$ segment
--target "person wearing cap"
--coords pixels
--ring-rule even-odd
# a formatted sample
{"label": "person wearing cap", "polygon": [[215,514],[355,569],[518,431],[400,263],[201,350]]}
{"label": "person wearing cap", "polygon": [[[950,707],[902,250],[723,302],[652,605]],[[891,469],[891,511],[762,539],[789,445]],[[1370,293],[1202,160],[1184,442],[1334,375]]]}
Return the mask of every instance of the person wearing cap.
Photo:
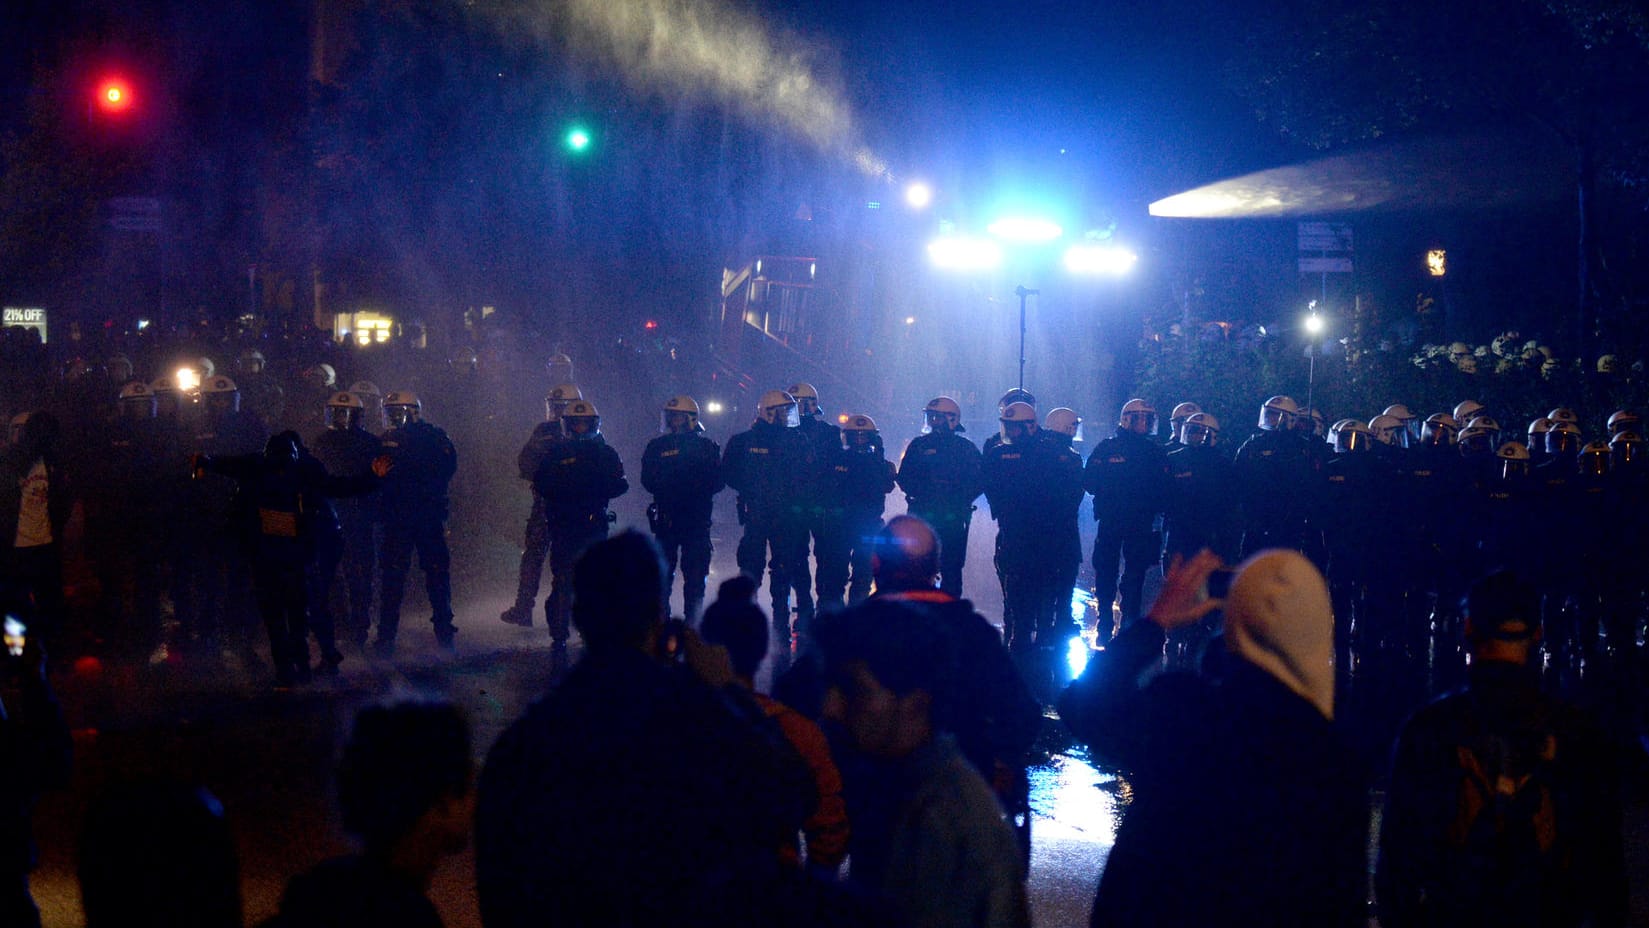
{"label": "person wearing cap", "polygon": [[[1223,564],[1211,551],[1173,562],[1145,619],[1125,628],[1104,651],[1097,652],[1059,701],[1060,716],[1100,762],[1126,771],[1134,796],[1102,874],[1092,915],[1094,925],[1303,926],[1365,926],[1369,807],[1362,764],[1336,728],[1333,613],[1324,577],[1300,552],[1267,549],[1240,565],[1223,600],[1209,595],[1209,580]],[[1215,609],[1223,609],[1225,657],[1218,681],[1184,671],[1146,673],[1161,660],[1166,635],[1199,621]]]}
{"label": "person wearing cap", "polygon": [[1381,827],[1375,885],[1381,926],[1626,925],[1628,916],[1628,887],[1623,846],[1619,762],[1602,728],[1593,716],[1546,693],[1541,686],[1539,592],[1514,574],[1501,572],[1476,581],[1464,600],[1465,636],[1472,659],[1466,684],[1418,711],[1404,724],[1396,740]]}
{"label": "person wearing cap", "polygon": [[940,588],[953,598],[961,598],[969,532],[976,499],[982,494],[981,469],[982,455],[972,441],[962,436],[961,409],[954,399],[941,395],[929,401],[924,411],[928,431],[907,444],[898,468],[897,481],[905,495],[909,512],[927,521],[938,534],[940,542]]}

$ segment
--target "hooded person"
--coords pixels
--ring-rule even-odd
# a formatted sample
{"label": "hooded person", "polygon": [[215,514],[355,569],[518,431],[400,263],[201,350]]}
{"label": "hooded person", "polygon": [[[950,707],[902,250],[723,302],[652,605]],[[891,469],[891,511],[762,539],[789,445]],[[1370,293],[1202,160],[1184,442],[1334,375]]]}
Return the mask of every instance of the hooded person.
{"label": "hooded person", "polygon": [[[1176,558],[1146,619],[1125,629],[1062,696],[1059,714],[1100,762],[1120,768],[1134,789],[1134,803],[1117,836],[1096,896],[1092,925],[1364,925],[1368,812],[1364,770],[1334,727],[1333,619],[1327,586],[1318,570],[1298,551],[1261,551],[1239,566],[1225,598],[1209,596],[1209,582],[1222,563],[1206,550],[1188,560]],[[1223,607],[1226,653],[1218,680],[1185,672],[1145,673],[1160,660],[1167,634]]]}

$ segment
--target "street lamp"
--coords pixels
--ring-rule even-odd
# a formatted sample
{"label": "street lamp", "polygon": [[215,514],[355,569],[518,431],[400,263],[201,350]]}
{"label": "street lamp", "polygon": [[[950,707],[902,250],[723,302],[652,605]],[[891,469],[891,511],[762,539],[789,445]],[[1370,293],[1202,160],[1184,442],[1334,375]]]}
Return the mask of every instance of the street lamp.
{"label": "street lamp", "polygon": [[914,182],[905,187],[905,201],[910,208],[921,211],[931,204],[933,197],[933,190],[928,184],[921,182]]}
{"label": "street lamp", "polygon": [[1310,339],[1306,348],[1309,361],[1308,376],[1308,393],[1306,407],[1308,411],[1314,407],[1314,382],[1315,360],[1321,337],[1326,327],[1326,322],[1317,310],[1318,302],[1313,299],[1308,305],[1308,314],[1302,324]]}

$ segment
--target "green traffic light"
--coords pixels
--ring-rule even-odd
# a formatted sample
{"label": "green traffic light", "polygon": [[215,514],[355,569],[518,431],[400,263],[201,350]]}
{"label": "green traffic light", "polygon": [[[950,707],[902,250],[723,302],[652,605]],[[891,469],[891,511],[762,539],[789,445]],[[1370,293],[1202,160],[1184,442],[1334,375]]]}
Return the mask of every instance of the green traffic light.
{"label": "green traffic light", "polygon": [[589,132],[581,127],[574,127],[568,131],[565,137],[565,143],[572,152],[582,152],[588,149],[593,141]]}

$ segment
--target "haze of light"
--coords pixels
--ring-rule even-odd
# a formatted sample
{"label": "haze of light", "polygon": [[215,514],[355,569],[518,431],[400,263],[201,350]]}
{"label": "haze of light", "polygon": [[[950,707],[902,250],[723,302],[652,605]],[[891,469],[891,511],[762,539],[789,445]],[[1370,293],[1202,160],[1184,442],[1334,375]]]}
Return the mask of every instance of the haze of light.
{"label": "haze of light", "polygon": [[555,37],[616,67],[634,90],[680,100],[709,99],[734,108],[753,121],[780,125],[824,150],[846,158],[868,174],[884,174],[887,166],[857,142],[853,114],[841,88],[818,64],[818,50],[800,37],[775,31],[758,17],[717,0],[546,0],[534,4],[499,1],[474,5],[507,34],[526,35],[546,44]]}

